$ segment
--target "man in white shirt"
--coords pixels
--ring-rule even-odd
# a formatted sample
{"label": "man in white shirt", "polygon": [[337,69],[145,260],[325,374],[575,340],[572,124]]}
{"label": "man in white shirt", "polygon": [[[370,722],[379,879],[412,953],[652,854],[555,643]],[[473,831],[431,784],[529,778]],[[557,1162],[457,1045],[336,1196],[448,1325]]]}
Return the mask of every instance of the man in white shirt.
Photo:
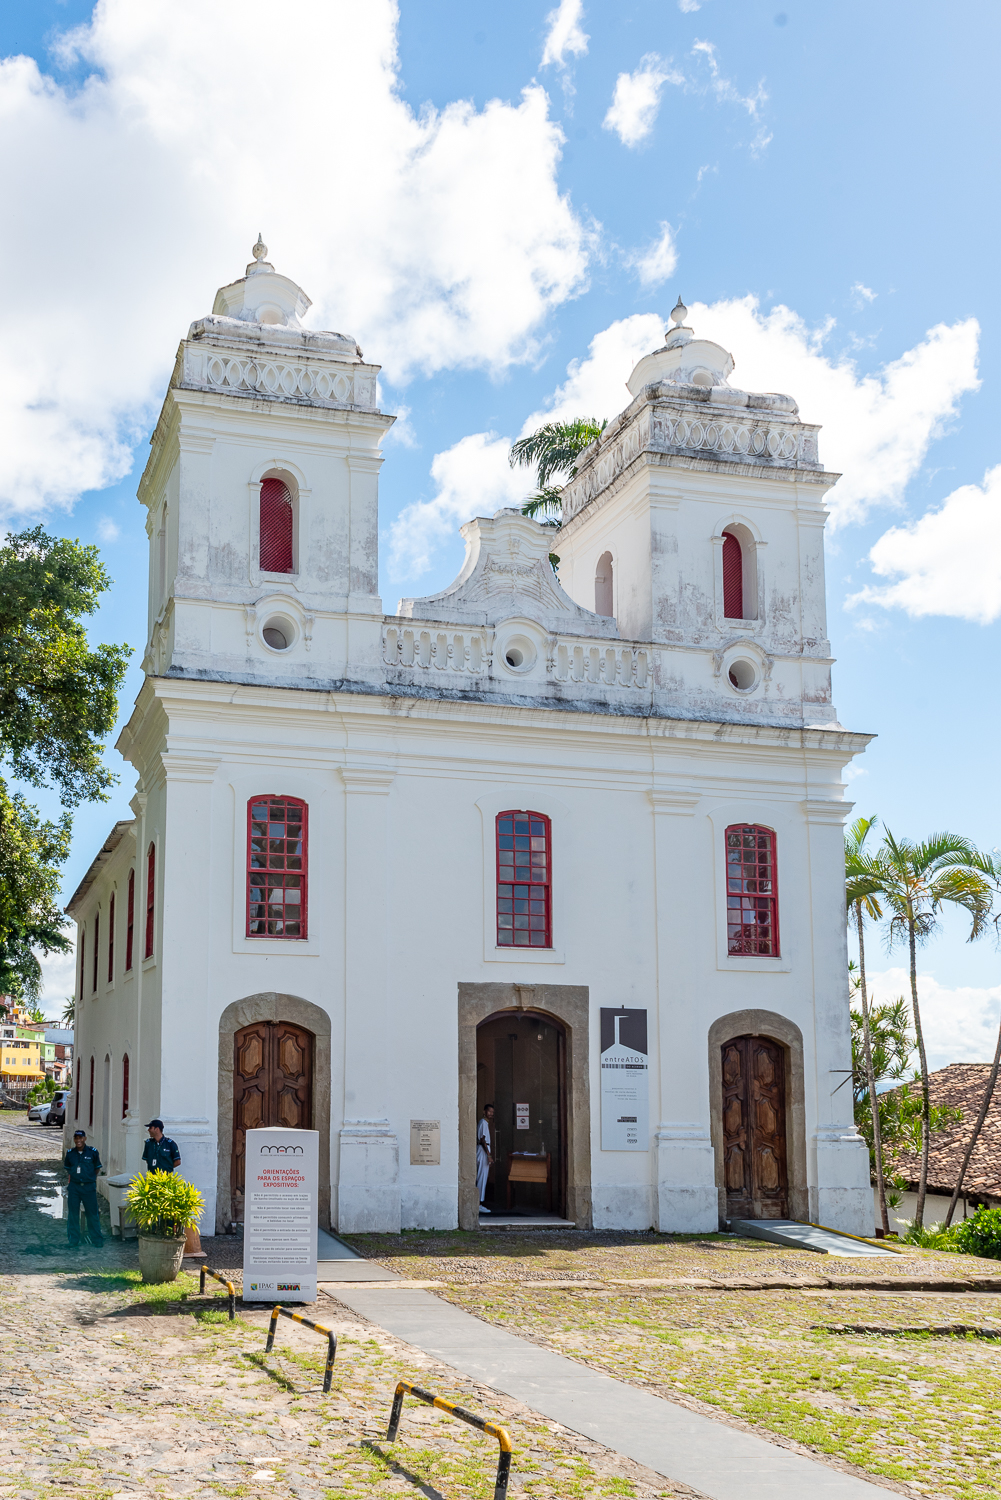
{"label": "man in white shirt", "polygon": [[492,1124],[494,1117],[494,1104],[486,1103],[477,1130],[477,1169],[476,1173],[479,1198],[479,1214],[489,1214],[490,1210],[486,1208],[484,1203],[490,1166],[493,1161],[492,1150]]}

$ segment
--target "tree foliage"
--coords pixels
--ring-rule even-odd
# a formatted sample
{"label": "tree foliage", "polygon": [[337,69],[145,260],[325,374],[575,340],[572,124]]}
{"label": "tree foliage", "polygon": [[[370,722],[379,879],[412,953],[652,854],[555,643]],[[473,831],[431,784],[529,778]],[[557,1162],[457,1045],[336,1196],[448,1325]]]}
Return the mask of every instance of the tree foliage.
{"label": "tree foliage", "polygon": [[584,451],[600,434],[606,424],[604,420],[577,418],[567,422],[549,422],[513,444],[509,456],[511,466],[536,467],[538,490],[523,503],[522,513],[553,525],[559,524],[562,514],[562,485],[577,475],[576,461]]}

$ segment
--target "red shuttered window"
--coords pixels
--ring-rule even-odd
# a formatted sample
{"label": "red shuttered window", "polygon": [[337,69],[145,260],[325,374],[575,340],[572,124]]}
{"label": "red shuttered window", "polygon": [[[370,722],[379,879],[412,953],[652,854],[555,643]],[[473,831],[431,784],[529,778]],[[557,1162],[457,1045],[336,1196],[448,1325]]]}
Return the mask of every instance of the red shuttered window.
{"label": "red shuttered window", "polygon": [[85,989],[85,957],[86,949],[85,930],[81,928],[80,937],[80,1001],[83,1002]]}
{"label": "red shuttered window", "polygon": [[75,1098],[74,1113],[74,1120],[79,1120],[80,1100],[80,1071],[79,1062],[74,1063],[74,1070],[76,1074]]}
{"label": "red shuttered window", "polygon": [[551,821],[540,813],[529,811],[506,811],[498,815],[496,822],[497,888],[497,946],[551,947]]}
{"label": "red shuttered window", "polygon": [[728,952],[733,955],[779,956],[779,940],[776,867],[776,838],[773,830],[755,825],[733,825],[726,830],[727,915],[728,935]]}
{"label": "red shuttered window", "polygon": [[129,1108],[130,1064],[128,1053],[123,1056],[122,1071],[122,1116],[123,1120],[127,1116]]}
{"label": "red shuttered window", "polygon": [[155,870],[155,847],[152,843],[149,847],[147,859],[146,908],[144,958],[153,957],[154,941]]}
{"label": "red shuttered window", "polygon": [[111,893],[109,901],[108,957],[107,979],[109,984],[113,983],[114,973],[114,950],[115,928],[115,894]]}
{"label": "red shuttered window", "polygon": [[743,559],[741,544],[738,537],[726,531],[723,536],[723,582],[724,616],[729,619],[744,619],[744,600]]}
{"label": "red shuttered window", "polygon": [[286,484],[278,478],[270,477],[261,481],[260,498],[260,567],[262,571],[284,573],[294,572],[293,553],[293,516],[292,497]]}
{"label": "red shuttered window", "polygon": [[307,938],[308,808],[304,801],[290,797],[262,796],[250,800],[248,806],[247,903],[247,937]]}
{"label": "red shuttered window", "polygon": [[94,917],[94,949],[92,963],[92,992],[96,994],[98,987],[99,957],[99,912]]}
{"label": "red shuttered window", "polygon": [[128,972],[133,966],[134,932],[135,902],[135,870],[133,867],[129,874],[127,897],[127,919],[125,968]]}

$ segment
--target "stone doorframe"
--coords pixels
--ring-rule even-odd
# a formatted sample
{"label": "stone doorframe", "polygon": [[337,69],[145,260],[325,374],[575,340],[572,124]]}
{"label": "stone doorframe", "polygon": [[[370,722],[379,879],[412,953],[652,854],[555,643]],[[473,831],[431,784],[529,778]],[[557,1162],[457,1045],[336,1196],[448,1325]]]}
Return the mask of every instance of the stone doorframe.
{"label": "stone doorframe", "polygon": [[786,1156],[788,1179],[789,1212],[793,1219],[807,1220],[809,1213],[805,1110],[805,1081],[803,1037],[797,1025],[779,1014],[763,1010],[747,1009],[722,1017],[712,1024],[708,1034],[711,1136],[714,1150],[716,1183],[721,1223],[726,1217],[726,1196],[723,1148],[721,1047],[739,1036],[762,1036],[783,1045],[785,1057]]}
{"label": "stone doorframe", "polygon": [[485,983],[459,983],[458,990],[459,1133],[459,1222],[461,1229],[477,1229],[479,1220],[475,1172],[476,1152],[477,1026],[496,1013],[531,1011],[547,1014],[563,1025],[566,1039],[567,1217],[581,1228],[592,1228],[591,1133],[589,1078],[589,990],[586,986]]}
{"label": "stone doorframe", "polygon": [[222,1012],[219,1023],[217,1143],[218,1147],[216,1232],[223,1232],[228,1225],[232,1208],[230,1179],[233,1124],[235,1034],[253,1023],[285,1021],[308,1030],[315,1036],[313,1067],[313,1123],[319,1135],[319,1223],[325,1229],[330,1227],[330,1106],[331,1084],[331,1022],[326,1010],[298,997],[276,992],[263,992],[232,1003]]}

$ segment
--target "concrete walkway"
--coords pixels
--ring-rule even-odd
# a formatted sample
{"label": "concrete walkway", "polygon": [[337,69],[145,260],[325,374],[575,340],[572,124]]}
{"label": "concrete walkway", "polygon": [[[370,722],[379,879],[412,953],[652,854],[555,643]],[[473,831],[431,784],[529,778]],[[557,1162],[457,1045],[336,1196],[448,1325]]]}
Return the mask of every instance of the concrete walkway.
{"label": "concrete walkway", "polygon": [[397,1285],[391,1288],[345,1284],[328,1290],[338,1301],[397,1337],[468,1376],[526,1404],[535,1411],[671,1479],[684,1483],[718,1500],[886,1500],[887,1490],[880,1485],[860,1480],[592,1370],[484,1322],[424,1291]]}

